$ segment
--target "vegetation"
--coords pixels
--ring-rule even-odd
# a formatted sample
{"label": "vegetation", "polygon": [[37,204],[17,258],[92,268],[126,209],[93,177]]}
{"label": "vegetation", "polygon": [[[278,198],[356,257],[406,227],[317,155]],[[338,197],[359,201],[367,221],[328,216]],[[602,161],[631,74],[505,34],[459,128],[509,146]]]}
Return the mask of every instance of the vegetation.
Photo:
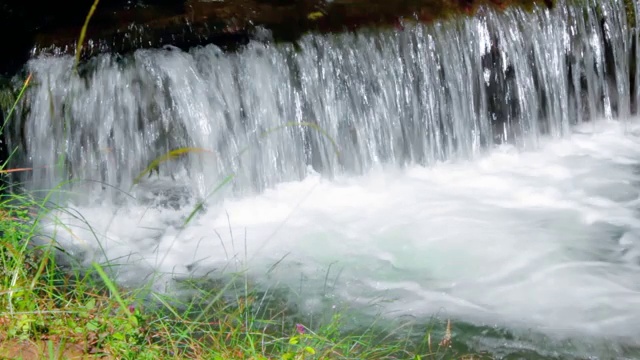
{"label": "vegetation", "polygon": [[636,5],[634,0],[624,0],[625,8],[627,16],[627,22],[630,28],[635,28],[636,26]]}

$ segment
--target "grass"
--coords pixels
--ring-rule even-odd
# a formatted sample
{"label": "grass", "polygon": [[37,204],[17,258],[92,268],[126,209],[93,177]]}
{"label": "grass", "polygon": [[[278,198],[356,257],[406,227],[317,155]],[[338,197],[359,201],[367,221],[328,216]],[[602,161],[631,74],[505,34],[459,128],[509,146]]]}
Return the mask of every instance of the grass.
{"label": "grass", "polygon": [[[208,279],[187,279],[180,283],[188,289],[189,297],[156,292],[152,290],[152,281],[140,288],[124,288],[117,285],[110,276],[116,265],[109,263],[94,263],[89,267],[74,262],[56,242],[55,233],[48,238],[40,231],[44,220],[57,222],[54,215],[56,211],[82,218],[50,201],[50,194],[40,199],[18,190],[18,185],[9,183],[9,173],[30,169],[8,169],[5,161],[0,171],[0,358],[23,359],[334,359],[477,359],[482,357],[462,354],[455,346],[455,340],[450,323],[442,326],[437,337],[427,326],[417,331],[405,325],[392,332],[374,322],[371,326],[355,331],[346,330],[349,311],[336,312],[326,321],[308,324],[288,308],[286,296],[277,296],[252,289],[249,278],[241,273],[227,276],[225,282]],[[30,75],[20,90],[0,130],[7,124],[29,85]],[[193,149],[179,149],[154,162],[143,174],[147,174],[151,168]],[[72,231],[59,222],[61,231]]]}
{"label": "grass", "polygon": [[82,54],[82,50],[84,46],[84,42],[90,21],[94,14],[99,4],[99,0],[94,0],[94,1],[86,17],[80,33],[76,47],[75,56],[75,63],[74,68],[77,72],[77,67],[79,63]]}

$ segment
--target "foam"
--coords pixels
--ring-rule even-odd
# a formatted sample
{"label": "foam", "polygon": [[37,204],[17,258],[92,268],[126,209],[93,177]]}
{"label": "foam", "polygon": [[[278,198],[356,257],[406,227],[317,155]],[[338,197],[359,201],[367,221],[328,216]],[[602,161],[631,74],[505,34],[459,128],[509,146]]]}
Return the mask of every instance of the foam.
{"label": "foam", "polygon": [[[55,215],[72,229],[73,237],[58,225],[56,237],[63,247],[85,261],[111,259],[123,264],[119,269],[119,281],[133,283],[154,272],[201,275],[217,269],[212,275],[245,269],[263,286],[286,285],[296,289],[311,311],[318,310],[326,291],[331,292],[333,302],[365,306],[382,297],[396,300],[377,306],[391,316],[406,314],[425,317],[438,313],[476,323],[538,329],[549,334],[588,335],[640,344],[640,220],[637,209],[640,204],[640,126],[603,121],[579,127],[571,137],[559,140],[544,139],[538,151],[521,151],[509,146],[499,147],[476,160],[441,163],[435,166],[379,169],[362,176],[343,176],[330,180],[312,172],[302,181],[281,183],[256,196],[216,198],[185,228],[180,227],[194,205],[177,207],[134,203],[118,208],[105,205],[74,207],[93,226],[97,239],[78,220],[60,212]],[[165,179],[154,184],[166,187]],[[51,224],[44,231],[55,231]]]}

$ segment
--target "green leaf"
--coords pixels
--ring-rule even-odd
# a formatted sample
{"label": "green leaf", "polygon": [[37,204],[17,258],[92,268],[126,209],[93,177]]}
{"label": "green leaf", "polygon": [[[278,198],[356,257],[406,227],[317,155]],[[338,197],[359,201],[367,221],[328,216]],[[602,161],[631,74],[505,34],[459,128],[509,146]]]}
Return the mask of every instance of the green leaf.
{"label": "green leaf", "polygon": [[281,359],[284,360],[290,360],[294,359],[295,355],[294,353],[289,353],[291,352],[283,354]]}
{"label": "green leaf", "polygon": [[125,339],[125,335],[119,332],[112,334],[112,337],[116,340],[124,341]]}
{"label": "green leaf", "polygon": [[290,344],[294,345],[299,343],[299,338],[296,336],[290,338],[289,343]]}
{"label": "green leaf", "polygon": [[306,346],[304,350],[308,353],[312,355],[314,355],[316,353],[314,349],[312,347]]}
{"label": "green leaf", "polygon": [[96,302],[95,298],[92,298],[85,304],[85,308],[88,310],[93,310],[95,308]]}
{"label": "green leaf", "polygon": [[92,332],[97,331],[100,327],[99,323],[96,321],[89,321],[86,326],[87,330]]}
{"label": "green leaf", "polygon": [[134,327],[138,327],[139,326],[139,322],[137,317],[133,316],[132,315],[129,319],[131,323]]}

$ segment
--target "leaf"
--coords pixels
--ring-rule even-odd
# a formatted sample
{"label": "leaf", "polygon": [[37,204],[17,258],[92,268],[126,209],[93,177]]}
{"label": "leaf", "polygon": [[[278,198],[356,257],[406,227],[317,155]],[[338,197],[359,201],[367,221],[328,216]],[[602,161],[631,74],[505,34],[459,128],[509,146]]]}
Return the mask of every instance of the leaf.
{"label": "leaf", "polygon": [[129,316],[129,319],[132,326],[137,327],[139,326],[139,322],[137,317],[135,316]]}
{"label": "leaf", "polygon": [[197,153],[207,152],[211,153],[211,151],[201,148],[187,147],[172,150],[161,156],[153,160],[146,169],[143,170],[133,181],[134,185],[140,182],[140,181],[145,175],[149,174],[153,171],[156,171],[161,163],[171,160],[183,155],[194,152]]}
{"label": "leaf", "polygon": [[14,169],[0,170],[1,175],[2,174],[17,172],[20,172],[31,171],[34,169],[32,168],[12,168]]}
{"label": "leaf", "polygon": [[86,329],[91,332],[93,332],[97,331],[100,327],[98,322],[96,321],[91,321],[86,324]]}
{"label": "leaf", "polygon": [[312,347],[307,346],[304,350],[308,353],[312,355],[315,355],[316,352],[315,351]]}
{"label": "leaf", "polygon": [[299,343],[299,337],[297,336],[295,336],[290,338],[289,343],[290,344],[294,345]]}
{"label": "leaf", "polygon": [[85,308],[88,310],[93,310],[95,308],[96,302],[95,298],[92,298],[85,304]]}
{"label": "leaf", "polygon": [[100,0],[95,0],[91,7],[89,12],[86,17],[80,34],[76,48],[75,63],[74,67],[76,70],[80,59],[82,49],[88,26],[91,18],[96,10]]}
{"label": "leaf", "polygon": [[119,332],[112,334],[112,337],[116,340],[124,341],[125,339],[125,335]]}
{"label": "leaf", "polygon": [[319,19],[323,17],[324,15],[322,12],[318,11],[314,12],[312,12],[308,14],[307,18],[310,20],[314,21]]}

